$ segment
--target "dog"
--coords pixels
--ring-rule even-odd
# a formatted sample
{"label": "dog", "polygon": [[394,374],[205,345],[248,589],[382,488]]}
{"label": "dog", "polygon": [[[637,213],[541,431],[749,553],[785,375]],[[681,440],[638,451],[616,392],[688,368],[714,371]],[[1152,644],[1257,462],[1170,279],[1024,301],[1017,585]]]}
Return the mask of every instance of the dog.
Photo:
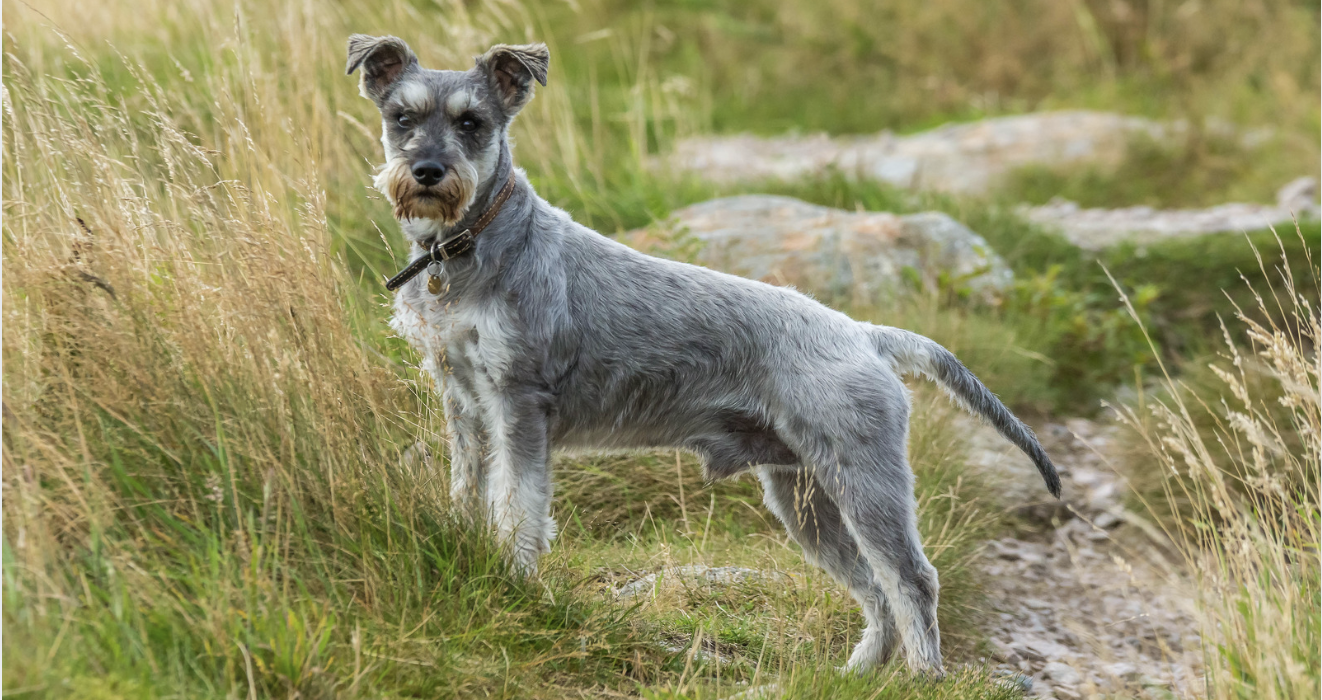
{"label": "dog", "polygon": [[845,667],[860,671],[886,662],[900,642],[912,670],[939,675],[943,671],[937,623],[938,576],[921,547],[907,451],[909,400],[901,375],[917,372],[943,385],[956,401],[988,421],[1032,459],[1053,495],[1061,493],[1056,469],[1031,431],[949,352],[931,339],[900,329],[858,322],[795,291],[640,253],[574,222],[568,214],[540,198],[511,158],[510,124],[547,79],[550,53],[544,44],[492,46],[468,71],[424,70],[404,40],[355,34],[348,41],[347,74],[362,69],[360,92],[381,110],[385,161],[373,183],[388,199],[412,247],[412,265],[387,285],[396,290],[392,328],[415,347],[442,395],[450,441],[451,491],[455,506],[491,524],[518,569],[532,575],[555,535],[550,460],[553,451],[679,448],[698,454],[712,481],[753,470],[763,486],[765,502],[810,559],[846,587],[860,604],[868,625]]}

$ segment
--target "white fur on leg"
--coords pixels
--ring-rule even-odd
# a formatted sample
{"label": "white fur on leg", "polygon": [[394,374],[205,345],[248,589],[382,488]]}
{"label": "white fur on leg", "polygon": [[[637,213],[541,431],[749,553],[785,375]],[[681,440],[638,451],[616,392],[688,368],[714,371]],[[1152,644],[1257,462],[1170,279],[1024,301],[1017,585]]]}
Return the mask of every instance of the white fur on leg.
{"label": "white fur on leg", "polygon": [[466,400],[459,396],[451,396],[451,391],[446,391],[447,421],[450,434],[450,451],[451,473],[450,494],[452,503],[469,517],[478,516],[484,504],[485,480],[482,470],[482,453],[480,420],[471,407],[460,408]]}
{"label": "white fur on leg", "polygon": [[888,634],[885,630],[869,625],[864,631],[862,638],[855,647],[843,670],[849,672],[858,673],[867,671],[883,663],[888,655]]}
{"label": "white fur on leg", "polygon": [[861,639],[857,644],[843,670],[850,672],[863,672],[886,663],[892,655],[898,640],[894,621],[891,617],[884,601],[875,596],[856,594],[868,624]]}
{"label": "white fur on leg", "polygon": [[526,574],[535,574],[539,557],[549,551],[554,529],[550,515],[551,491],[548,480],[543,487],[542,475],[527,472],[547,469],[547,464],[520,464],[512,448],[516,436],[507,398],[499,393],[487,376],[479,379],[479,398],[489,435],[489,460],[487,478],[487,500],[488,516],[501,541],[505,543],[516,567]]}
{"label": "white fur on leg", "polygon": [[[903,642],[907,666],[916,673],[943,675],[938,628],[927,629],[922,623],[923,616],[922,611],[915,609],[911,598],[902,592],[899,578],[887,567],[874,567],[878,579],[887,596],[899,635]],[[931,619],[936,620],[936,612],[934,604],[933,609],[928,612]]]}
{"label": "white fur on leg", "polygon": [[[873,569],[874,577],[885,596],[898,634],[904,648],[907,665],[914,672],[934,675],[939,677],[944,674],[939,640],[939,631],[935,624],[937,598],[939,586],[935,569],[923,557],[922,562],[923,572],[933,593],[930,610],[924,611],[916,609],[912,595],[905,590],[898,571],[886,562],[886,552],[878,552],[868,558]],[[868,555],[867,541],[863,539],[855,522],[846,514],[844,521],[849,530]],[[924,613],[933,622],[930,628],[923,624]],[[916,529],[912,534],[916,538]]]}

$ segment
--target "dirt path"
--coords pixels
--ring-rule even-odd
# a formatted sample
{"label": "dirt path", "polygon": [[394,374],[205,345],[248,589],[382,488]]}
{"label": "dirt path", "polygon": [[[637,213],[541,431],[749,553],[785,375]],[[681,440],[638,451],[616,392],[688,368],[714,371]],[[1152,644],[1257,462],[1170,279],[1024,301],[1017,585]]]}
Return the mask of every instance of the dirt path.
{"label": "dirt path", "polygon": [[989,632],[998,665],[1034,679],[1030,695],[1068,700],[1097,697],[1191,697],[1201,688],[1199,638],[1190,600],[1153,537],[1144,532],[1151,527],[1123,506],[1125,480],[1115,471],[1118,429],[1079,419],[1045,426],[1039,433],[1060,468],[1065,491],[1063,508],[1043,501],[1033,468],[990,430],[978,428],[971,439],[973,459],[1001,488],[1002,503],[1019,504],[1025,526],[1021,533],[990,543],[982,561],[993,620]]}

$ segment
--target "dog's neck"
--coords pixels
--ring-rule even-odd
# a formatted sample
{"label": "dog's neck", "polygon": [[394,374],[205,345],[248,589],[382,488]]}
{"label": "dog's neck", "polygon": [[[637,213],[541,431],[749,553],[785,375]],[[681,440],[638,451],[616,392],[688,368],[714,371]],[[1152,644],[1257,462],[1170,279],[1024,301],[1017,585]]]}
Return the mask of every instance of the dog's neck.
{"label": "dog's neck", "polygon": [[401,229],[419,251],[424,249],[427,243],[437,240],[443,240],[470,227],[490,208],[500,189],[509,178],[513,167],[512,156],[507,140],[502,138],[500,152],[492,175],[478,186],[472,203],[458,222],[450,226],[444,225],[441,221],[433,219],[409,219],[400,221]]}

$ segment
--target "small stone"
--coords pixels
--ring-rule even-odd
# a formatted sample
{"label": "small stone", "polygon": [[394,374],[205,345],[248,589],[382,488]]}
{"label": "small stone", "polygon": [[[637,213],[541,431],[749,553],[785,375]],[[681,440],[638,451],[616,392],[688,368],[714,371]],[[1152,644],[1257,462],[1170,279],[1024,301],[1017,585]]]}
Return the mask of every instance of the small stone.
{"label": "small stone", "polygon": [[1034,685],[1034,680],[1030,677],[1006,668],[999,668],[991,673],[997,684],[1022,694],[1027,695],[1033,691]]}
{"label": "small stone", "polygon": [[1102,669],[1106,674],[1114,678],[1123,679],[1128,679],[1138,673],[1138,669],[1134,664],[1126,662],[1117,662],[1105,665]]}
{"label": "small stone", "polygon": [[1097,511],[1106,511],[1115,502],[1117,494],[1117,488],[1115,482],[1103,482],[1091,489],[1088,494],[1087,503],[1090,509]]}
{"label": "small stone", "polygon": [[1081,682],[1082,678],[1078,671],[1066,664],[1054,661],[1046,664],[1043,668],[1042,673],[1043,677],[1050,680],[1053,684],[1072,688],[1076,686]]}
{"label": "small stone", "polygon": [[1170,686],[1170,681],[1165,679],[1159,678],[1144,674],[1144,675],[1139,676],[1138,681],[1139,684],[1146,688],[1165,688]]}
{"label": "small stone", "polygon": [[1121,522],[1121,518],[1109,511],[1098,514],[1093,521],[1097,527],[1105,529],[1110,529]]}
{"label": "small stone", "polygon": [[704,586],[732,586],[746,583],[783,582],[790,580],[789,575],[782,572],[757,570],[743,567],[710,567],[703,565],[687,565],[665,570],[658,574],[650,574],[622,585],[612,593],[618,598],[629,598],[644,593],[650,593],[662,586],[671,585]]}
{"label": "small stone", "polygon": [[990,641],[995,650],[995,654],[998,659],[1012,665],[1018,664],[1022,659],[1019,653],[1010,645],[1004,643],[999,640],[994,639]]}
{"label": "small stone", "polygon": [[1102,474],[1096,470],[1085,468],[1077,468],[1072,471],[1070,476],[1072,481],[1076,484],[1082,486],[1090,486],[1103,480],[1104,478]]}

